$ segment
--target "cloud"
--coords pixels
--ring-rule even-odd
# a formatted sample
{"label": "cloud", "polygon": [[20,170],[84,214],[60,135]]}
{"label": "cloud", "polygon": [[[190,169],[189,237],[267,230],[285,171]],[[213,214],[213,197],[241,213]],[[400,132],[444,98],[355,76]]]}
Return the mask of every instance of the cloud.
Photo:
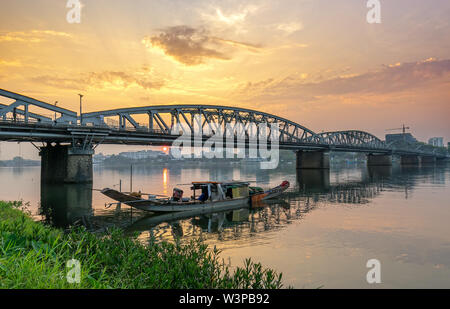
{"label": "cloud", "polygon": [[247,11],[241,12],[242,13],[233,14],[226,16],[224,15],[221,9],[217,9],[216,12],[216,16],[218,19],[218,20],[227,24],[235,24],[235,23],[244,21],[248,13]]}
{"label": "cloud", "polygon": [[250,14],[252,14],[258,10],[258,6],[254,5],[249,5],[242,8],[237,12],[232,13],[228,14],[225,14],[222,9],[218,8],[217,7],[214,18],[215,17],[217,21],[222,22],[229,25],[235,25],[235,24],[244,22]]}
{"label": "cloud", "polygon": [[85,79],[89,85],[94,86],[100,87],[104,84],[116,85],[121,87],[126,88],[132,85],[137,85],[146,90],[153,89],[159,89],[163,86],[164,82],[159,80],[157,81],[147,77],[134,75],[128,73],[117,71],[105,71],[107,72],[96,73],[90,72]]}
{"label": "cloud", "polygon": [[242,42],[231,40],[222,39],[217,37],[211,37],[211,39],[213,42],[226,44],[236,47],[242,47],[254,52],[258,52],[258,49],[262,48],[262,46],[258,44],[254,44]]}
{"label": "cloud", "polygon": [[360,93],[379,94],[383,94],[402,91],[407,89],[411,89],[422,85],[434,80],[441,78],[450,73],[450,60],[443,60],[439,61],[431,59],[423,61],[384,66],[380,71],[366,73],[349,77],[337,78],[323,82],[319,85],[311,86],[314,90],[320,93],[331,94]]}
{"label": "cloud", "polygon": [[250,15],[252,15],[260,9],[260,5],[249,4],[247,5],[239,5],[239,7],[230,10],[228,6],[224,11],[224,9],[216,6],[212,6],[200,12],[203,19],[209,23],[217,24],[221,24],[223,28],[223,26],[238,26],[244,24]]}
{"label": "cloud", "polygon": [[210,35],[204,28],[195,28],[183,25],[171,27],[164,29],[157,35],[149,37],[145,37],[141,42],[148,48],[156,48],[160,49],[167,55],[179,62],[186,65],[190,66],[202,64],[208,59],[231,60],[230,50],[225,47],[240,48],[245,48],[254,52],[261,47],[257,45],[225,39]]}
{"label": "cloud", "polygon": [[22,65],[20,61],[15,60],[11,61],[0,59],[0,66],[5,66],[16,67],[20,67]]}
{"label": "cloud", "polygon": [[399,63],[383,66],[381,70],[359,74],[343,76],[312,82],[307,80],[306,75],[294,75],[288,76],[280,80],[270,79],[258,82],[249,82],[245,84],[241,84],[237,89],[237,94],[246,96],[249,98],[298,98],[306,100],[313,100],[319,96],[335,95],[339,96],[353,94],[385,94],[403,91],[419,87],[443,78],[450,80],[450,60],[436,60],[431,58],[424,61],[405,63]]}
{"label": "cloud", "polygon": [[31,79],[32,81],[54,87],[68,89],[74,89],[83,90],[87,88],[95,88],[99,89],[108,88],[116,88],[125,89],[132,86],[137,86],[146,90],[159,89],[164,86],[165,82],[161,80],[154,79],[145,75],[145,72],[140,72],[132,74],[120,71],[106,71],[102,72],[91,72],[83,74],[79,77],[73,78],[69,78],[45,75],[46,76],[38,76]]}
{"label": "cloud", "polygon": [[299,31],[303,29],[303,25],[299,22],[292,22],[290,23],[283,23],[278,25],[277,28],[279,30],[283,32],[287,35],[289,35],[295,32]]}
{"label": "cloud", "polygon": [[34,43],[38,43],[46,41],[53,37],[65,38],[69,38],[73,37],[68,33],[55,31],[51,30],[33,30],[23,32],[25,31],[8,32],[0,34],[0,42],[19,42]]}

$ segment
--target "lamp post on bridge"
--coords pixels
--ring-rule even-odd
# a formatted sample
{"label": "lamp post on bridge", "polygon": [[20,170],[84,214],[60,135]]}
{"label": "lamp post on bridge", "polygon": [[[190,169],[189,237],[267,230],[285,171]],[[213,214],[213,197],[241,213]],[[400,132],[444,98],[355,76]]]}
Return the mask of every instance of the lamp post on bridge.
{"label": "lamp post on bridge", "polygon": [[[55,110],[54,116],[55,120],[54,118],[56,124],[57,114]],[[54,107],[57,107],[58,101],[55,101],[54,105],[56,106]]]}
{"label": "lamp post on bridge", "polygon": [[80,98],[80,125],[84,124],[83,123],[82,112],[82,99],[84,95],[80,94],[78,94]]}

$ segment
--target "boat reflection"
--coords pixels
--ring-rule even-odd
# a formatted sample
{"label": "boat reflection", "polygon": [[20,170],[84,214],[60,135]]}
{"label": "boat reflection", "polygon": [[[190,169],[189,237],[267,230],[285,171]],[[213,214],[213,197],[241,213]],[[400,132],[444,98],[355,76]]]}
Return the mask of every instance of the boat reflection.
{"label": "boat reflection", "polygon": [[308,191],[296,189],[284,193],[279,199],[258,204],[250,208],[241,208],[223,212],[200,213],[188,212],[143,217],[126,227],[125,231],[130,234],[139,232],[144,239],[148,238],[154,240],[171,240],[184,238],[188,240],[194,237],[199,237],[204,240],[219,240],[224,241],[228,240],[245,239],[267,232],[284,228],[295,221],[300,220],[310,212],[319,207],[331,204],[346,204],[350,205],[367,204],[383,191],[381,183],[365,184],[354,183],[342,185],[331,186],[328,192],[320,193],[312,193]]}
{"label": "boat reflection", "polygon": [[[356,173],[362,173],[357,181],[347,181],[353,175],[340,175],[341,171],[334,171],[331,178],[328,171],[299,171],[297,185],[276,199],[253,205],[249,208],[236,207],[223,212],[194,211],[153,215],[135,210],[131,212],[128,206],[118,205],[113,209],[98,209],[94,212],[92,206],[92,186],[68,185],[41,185],[41,213],[45,222],[61,228],[79,224],[96,231],[112,227],[122,228],[127,234],[133,234],[137,232],[142,240],[188,240],[194,238],[213,241],[240,240],[257,237],[258,241],[264,241],[265,233],[285,228],[294,222],[302,219],[315,209],[335,204],[344,207],[362,207],[385,191],[405,192],[405,198],[409,197],[417,183],[426,179],[434,183],[446,182],[442,170],[433,167],[421,168],[383,167],[379,168],[370,168]],[[167,171],[163,173],[163,180],[168,178]],[[340,182],[341,177],[347,180]],[[350,173],[345,170],[341,173]],[[238,242],[232,242],[235,246]]]}

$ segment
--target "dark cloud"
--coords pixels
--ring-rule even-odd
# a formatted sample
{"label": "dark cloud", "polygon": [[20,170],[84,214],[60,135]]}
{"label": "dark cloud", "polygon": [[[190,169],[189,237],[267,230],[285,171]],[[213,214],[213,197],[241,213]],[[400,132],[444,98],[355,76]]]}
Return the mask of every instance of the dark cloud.
{"label": "dark cloud", "polygon": [[155,80],[144,76],[138,76],[123,72],[119,71],[105,71],[107,72],[95,73],[89,73],[86,78],[89,85],[94,85],[101,86],[101,82],[102,83],[106,82],[111,84],[118,83],[122,83],[125,88],[133,84],[136,84],[146,90],[151,89],[159,89],[163,86],[164,82]]}
{"label": "dark cloud", "polygon": [[328,94],[365,93],[381,94],[400,91],[417,87],[435,79],[442,77],[450,72],[450,60],[443,60],[439,61],[433,60],[429,60],[421,62],[408,63],[386,66],[381,71],[367,73],[347,78],[337,78],[325,81],[319,84],[306,86],[319,93]]}
{"label": "dark cloud", "polygon": [[300,78],[296,76],[289,76],[281,80],[269,79],[254,83],[249,83],[239,86],[237,91],[239,95],[246,95],[251,98],[264,98],[268,99],[272,98],[296,98],[311,100],[317,97],[327,95],[366,94],[383,94],[397,92],[422,86],[440,79],[447,77],[450,72],[450,60],[436,60],[430,59],[422,62],[407,63],[385,66],[379,71],[344,77],[340,77],[314,82],[306,82],[307,79]]}
{"label": "dark cloud", "polygon": [[43,76],[38,76],[30,78],[31,81],[37,83],[43,84],[49,86],[62,89],[68,89],[83,90],[86,88],[87,84],[83,83],[83,79],[69,78],[65,78],[56,76],[48,75],[41,75]]}
{"label": "dark cloud", "polygon": [[132,74],[120,71],[106,71],[102,72],[90,72],[74,78],[65,78],[47,75],[35,77],[31,79],[33,81],[55,87],[69,89],[85,89],[90,87],[99,88],[103,88],[108,85],[113,85],[125,88],[134,85],[140,86],[142,88],[147,90],[152,89],[160,89],[164,84],[164,80],[157,80],[147,76],[144,74]]}
{"label": "dark cloud", "polygon": [[252,51],[256,51],[261,47],[253,44],[224,39],[210,35],[204,28],[195,28],[187,26],[176,26],[164,29],[157,35],[144,38],[143,43],[147,46],[160,48],[167,55],[172,57],[179,62],[190,66],[204,63],[206,59],[210,59],[231,60],[230,48],[244,48]]}

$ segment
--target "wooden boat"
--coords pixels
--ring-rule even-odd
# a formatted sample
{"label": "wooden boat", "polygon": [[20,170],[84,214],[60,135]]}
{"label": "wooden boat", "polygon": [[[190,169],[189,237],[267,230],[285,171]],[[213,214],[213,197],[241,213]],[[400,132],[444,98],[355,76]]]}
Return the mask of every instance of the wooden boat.
{"label": "wooden boat", "polygon": [[278,186],[263,192],[262,188],[254,187],[250,187],[250,193],[251,203],[253,204],[270,199],[271,199],[275,198],[279,196],[289,188],[290,184],[288,181],[284,181]]}
{"label": "wooden boat", "polygon": [[[191,188],[193,195],[189,198],[183,198],[183,191],[177,188],[174,188],[172,197],[158,198],[155,195],[143,193],[124,193],[113,189],[107,188],[101,190],[101,193],[120,203],[145,211],[166,213],[175,212],[184,212],[189,211],[199,213],[207,213],[213,211],[223,211],[247,206],[251,203],[272,198],[278,196],[286,190],[289,186],[289,182],[285,181],[281,185],[266,191],[262,191],[257,188],[250,188],[248,182],[234,182],[193,182]],[[196,196],[199,190],[201,192],[200,196]]]}
{"label": "wooden boat", "polygon": [[[155,212],[171,212],[192,211],[207,212],[211,210],[221,211],[240,206],[243,207],[248,206],[249,200],[249,182],[231,182],[227,183],[215,182],[193,182],[191,189],[194,195],[190,198],[182,198],[183,191],[175,187],[172,198],[156,198],[153,194],[135,193],[124,193],[107,187],[100,192],[120,203],[128,205],[141,210]],[[201,194],[199,197],[195,196],[200,189]],[[142,197],[147,196],[147,198]]]}

